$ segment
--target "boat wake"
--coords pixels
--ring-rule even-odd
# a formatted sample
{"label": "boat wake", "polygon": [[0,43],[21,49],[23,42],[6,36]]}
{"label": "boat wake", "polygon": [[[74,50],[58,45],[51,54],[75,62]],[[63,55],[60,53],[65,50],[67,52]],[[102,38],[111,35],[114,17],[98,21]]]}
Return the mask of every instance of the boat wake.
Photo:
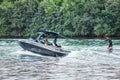
{"label": "boat wake", "polygon": [[93,51],[93,53],[97,54],[108,57],[115,58],[119,58],[120,60],[120,55],[118,51],[115,49],[113,51],[109,52],[109,50],[101,50]]}
{"label": "boat wake", "polygon": [[24,50],[20,49],[22,50],[18,50],[16,51],[11,53],[12,56],[14,56],[14,58],[26,61],[33,61],[38,60],[43,56],[38,54],[37,54]]}
{"label": "boat wake", "polygon": [[[109,61],[114,59],[118,59],[119,61],[120,57],[120,49],[113,49],[113,50],[110,54],[108,51],[105,47],[92,47],[84,48],[86,47],[82,48],[80,47],[75,50],[72,50],[71,53],[70,53],[66,56],[61,59],[61,60],[69,62],[78,62],[82,60],[84,63],[84,61],[87,62],[85,61],[90,62],[102,62],[100,61],[105,62],[106,60],[110,60]],[[14,52],[11,53],[12,57],[13,55],[14,57],[19,59],[31,61],[32,60],[40,60],[42,58],[46,58],[48,60],[47,58],[53,59],[54,60],[55,58],[47,56],[43,56],[39,54],[34,53],[26,50],[24,50],[21,48],[18,49]],[[63,48],[68,49],[69,49],[70,51],[71,47],[65,47]]]}
{"label": "boat wake", "polygon": [[101,47],[97,47],[83,48],[79,49],[81,50],[71,51],[71,53],[66,57],[73,57],[81,59],[92,60],[97,60],[99,57],[102,61],[103,58],[109,58],[120,59],[120,49],[113,49],[110,53],[109,50],[107,50],[105,46]]}
{"label": "boat wake", "polygon": [[24,61],[27,62],[25,61],[29,62],[40,61],[46,62],[53,61],[58,61],[60,59],[58,58],[45,56],[42,56],[42,55],[31,52],[26,50],[21,49],[16,51],[10,54],[13,56],[15,57],[13,58],[19,59],[20,61]]}
{"label": "boat wake", "polygon": [[33,53],[29,51],[25,50],[18,50],[16,51],[10,54],[12,54],[17,56],[22,55],[28,55],[35,56],[39,56],[37,57],[41,56],[41,55]]}

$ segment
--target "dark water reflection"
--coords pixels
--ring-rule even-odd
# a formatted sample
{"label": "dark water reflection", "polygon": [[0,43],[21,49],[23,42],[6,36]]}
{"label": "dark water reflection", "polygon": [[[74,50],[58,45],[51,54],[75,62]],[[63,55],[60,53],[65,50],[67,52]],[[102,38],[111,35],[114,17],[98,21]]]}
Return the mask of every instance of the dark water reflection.
{"label": "dark water reflection", "polygon": [[[120,46],[115,44],[114,47],[114,49],[112,53],[108,53],[106,50],[106,46],[103,41],[103,40],[96,39],[94,40],[88,40],[88,44],[86,39],[85,41],[83,40],[75,40],[79,42],[79,46],[75,41],[75,45],[73,40],[71,38],[68,42],[68,40],[62,40],[61,38],[60,43],[64,45],[63,46],[64,48],[72,51],[68,56],[60,58],[48,57],[35,54],[28,51],[25,51],[18,45],[16,40],[9,42],[10,41],[7,42],[3,40],[0,41],[0,80],[120,80]],[[100,43],[100,45],[93,46],[93,41],[97,42],[99,43],[94,43],[94,45]],[[120,40],[116,40],[112,42],[118,43],[119,41]],[[84,44],[83,43],[81,44],[82,41]]]}

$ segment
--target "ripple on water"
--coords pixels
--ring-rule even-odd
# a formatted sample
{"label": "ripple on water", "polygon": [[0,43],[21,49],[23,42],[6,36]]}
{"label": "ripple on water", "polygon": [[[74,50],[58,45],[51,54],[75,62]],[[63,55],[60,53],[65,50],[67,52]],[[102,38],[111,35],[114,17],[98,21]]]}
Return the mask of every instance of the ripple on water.
{"label": "ripple on water", "polygon": [[[118,45],[114,45],[114,50],[112,53],[108,53],[106,50],[106,46],[102,41],[104,40],[98,40],[100,39],[94,40],[95,39],[87,40],[75,40],[75,45],[73,39],[68,41],[68,40],[61,39],[60,42],[63,46],[65,49],[72,50],[72,52],[67,56],[62,58],[44,57],[46,56],[36,55],[28,51],[24,51],[17,43],[17,41],[9,41],[7,42],[2,40],[1,42],[0,40],[0,80],[119,80],[120,78],[120,56],[119,52],[120,50],[120,46]],[[120,41],[118,40],[116,41],[116,40],[112,42],[114,42],[118,43]],[[88,46],[92,44],[95,44],[91,46]]]}

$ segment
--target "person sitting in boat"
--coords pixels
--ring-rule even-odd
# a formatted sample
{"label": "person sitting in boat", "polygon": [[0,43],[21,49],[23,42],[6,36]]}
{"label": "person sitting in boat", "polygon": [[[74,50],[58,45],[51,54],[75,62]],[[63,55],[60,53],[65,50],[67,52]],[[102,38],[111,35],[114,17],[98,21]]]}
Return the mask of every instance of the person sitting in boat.
{"label": "person sitting in boat", "polygon": [[45,47],[47,44],[48,46],[48,41],[47,36],[44,40]]}
{"label": "person sitting in boat", "polygon": [[111,50],[113,45],[112,42],[112,41],[109,36],[106,36],[106,38],[108,42],[108,49]]}

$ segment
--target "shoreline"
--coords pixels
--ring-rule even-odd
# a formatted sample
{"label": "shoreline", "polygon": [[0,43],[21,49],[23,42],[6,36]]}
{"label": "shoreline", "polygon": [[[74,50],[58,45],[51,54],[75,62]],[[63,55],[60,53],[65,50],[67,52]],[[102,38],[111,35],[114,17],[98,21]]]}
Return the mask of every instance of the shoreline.
{"label": "shoreline", "polygon": [[[58,39],[67,39],[65,38],[72,39],[106,39],[103,37],[58,37]],[[31,37],[0,37],[0,39],[29,39]],[[120,37],[110,37],[113,39],[120,39]]]}

